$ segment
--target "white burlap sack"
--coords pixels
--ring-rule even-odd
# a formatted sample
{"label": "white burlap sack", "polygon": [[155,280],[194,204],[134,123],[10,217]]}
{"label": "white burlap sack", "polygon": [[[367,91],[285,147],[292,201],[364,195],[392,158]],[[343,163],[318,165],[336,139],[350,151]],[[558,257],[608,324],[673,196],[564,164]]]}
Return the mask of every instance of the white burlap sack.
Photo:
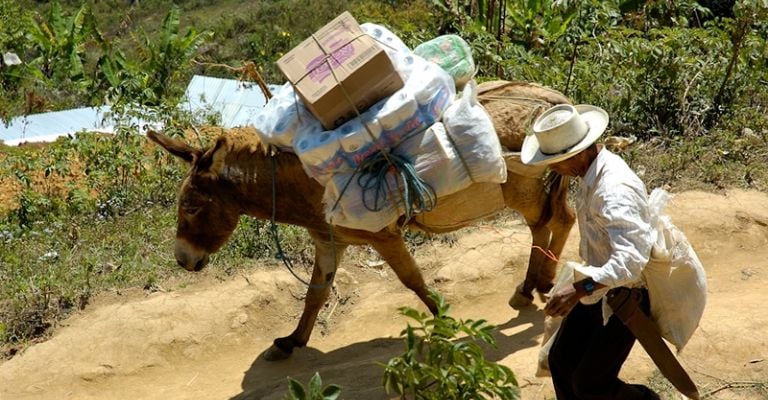
{"label": "white burlap sack", "polygon": [[[539,352],[538,359],[537,370],[535,374],[536,377],[546,377],[551,376],[548,361],[549,352],[564,317],[555,317],[545,316],[543,337],[542,341],[542,345]],[[569,285],[573,284],[574,280],[574,267],[577,263],[568,261],[561,267],[556,276],[553,288],[549,291],[548,296],[549,297],[556,292]]]}
{"label": "white burlap sack", "polygon": [[651,317],[657,324],[663,337],[675,346],[678,352],[682,350],[698,326],[705,307],[707,286],[705,271],[698,257],[683,232],[679,230],[663,212],[670,196],[664,189],[657,188],[653,190],[649,198],[649,205],[652,226],[656,228],[657,238],[653,247],[649,264],[644,269],[642,275],[648,289],[651,302]]}
{"label": "white burlap sack", "polygon": [[483,106],[479,104],[477,97],[477,85],[473,79],[464,88],[460,97],[450,105],[443,115],[443,122],[457,154],[461,157],[466,164],[471,181],[478,182],[504,183],[507,179],[507,167],[503,157],[500,143],[492,120]]}

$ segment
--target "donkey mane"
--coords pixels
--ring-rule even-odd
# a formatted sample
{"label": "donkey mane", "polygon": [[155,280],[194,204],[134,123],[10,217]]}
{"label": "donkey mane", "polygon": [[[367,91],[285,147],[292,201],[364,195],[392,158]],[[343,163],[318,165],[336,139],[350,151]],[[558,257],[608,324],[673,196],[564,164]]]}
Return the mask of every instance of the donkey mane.
{"label": "donkey mane", "polygon": [[219,176],[236,183],[245,183],[254,179],[257,171],[264,171],[271,167],[268,163],[271,157],[277,157],[280,153],[278,149],[263,142],[258,131],[252,128],[234,128],[222,132],[213,146],[207,149],[203,157],[211,159],[211,169],[217,172]]}
{"label": "donkey mane", "polygon": [[250,154],[254,154],[258,152],[267,155],[277,149],[264,143],[261,139],[260,133],[256,130],[252,128],[234,128],[225,131],[219,136],[219,140],[225,140],[232,152],[246,152]]}

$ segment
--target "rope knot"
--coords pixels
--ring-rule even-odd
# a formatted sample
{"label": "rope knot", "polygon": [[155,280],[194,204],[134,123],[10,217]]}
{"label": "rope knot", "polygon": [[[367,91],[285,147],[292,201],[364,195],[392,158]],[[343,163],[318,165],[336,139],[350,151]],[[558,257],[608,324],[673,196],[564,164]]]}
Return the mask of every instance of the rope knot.
{"label": "rope knot", "polygon": [[388,200],[398,202],[402,207],[406,219],[410,219],[415,213],[432,211],[438,201],[435,190],[419,176],[412,161],[406,157],[384,151],[380,151],[367,159],[361,164],[359,170],[358,183],[362,190],[362,201],[365,208],[370,211],[375,212],[382,210]]}

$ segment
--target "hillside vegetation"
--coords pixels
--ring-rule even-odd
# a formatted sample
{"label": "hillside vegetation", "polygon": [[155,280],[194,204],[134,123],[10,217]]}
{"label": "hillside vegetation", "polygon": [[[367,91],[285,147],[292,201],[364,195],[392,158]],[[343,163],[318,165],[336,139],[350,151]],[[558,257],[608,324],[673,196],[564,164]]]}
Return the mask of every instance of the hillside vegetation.
{"label": "hillside vegetation", "polygon": [[[283,83],[274,61],[320,26],[347,9],[358,19],[387,25],[411,47],[443,33],[458,33],[472,45],[480,80],[502,79],[533,81],[562,91],[577,102],[600,105],[612,115],[608,135],[632,138],[637,141],[622,153],[650,187],[665,186],[673,191],[694,188],[718,190],[736,187],[765,190],[768,184],[766,140],[768,136],[768,1],[705,2],[719,13],[715,15],[695,1],[508,0],[500,2],[449,0],[248,1],[244,0],[105,0],[49,2],[32,0],[0,1],[0,52],[16,54],[20,63],[6,61],[0,68],[0,117],[6,121],[16,116],[88,105],[112,104],[118,122],[138,113],[165,123],[169,132],[206,144],[218,129],[192,129],[216,124],[217,115],[188,115],[176,108],[192,73],[237,78],[245,61],[253,61],[267,82]],[[32,339],[43,337],[50,326],[73,309],[85,307],[91,295],[103,290],[161,290],[170,285],[182,285],[194,278],[177,273],[171,250],[175,220],[175,193],[185,167],[145,141],[135,127],[125,122],[117,135],[79,134],[46,146],[0,147],[0,342],[8,355]],[[213,259],[208,274],[224,277],[251,264],[254,258],[272,258],[275,250],[265,222],[245,220],[228,246]],[[285,227],[282,235],[291,257],[309,262],[307,239],[299,230]]]}

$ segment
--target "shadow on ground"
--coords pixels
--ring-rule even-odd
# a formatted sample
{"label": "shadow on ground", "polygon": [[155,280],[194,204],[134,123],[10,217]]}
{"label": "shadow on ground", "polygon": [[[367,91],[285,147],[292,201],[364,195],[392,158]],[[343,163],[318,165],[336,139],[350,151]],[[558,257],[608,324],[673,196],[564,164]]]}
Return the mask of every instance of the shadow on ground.
{"label": "shadow on ground", "polygon": [[[245,375],[241,384],[242,392],[229,400],[239,400],[281,399],[287,391],[287,376],[291,377],[306,385],[313,374],[319,372],[324,385],[332,383],[342,387],[343,398],[376,400],[391,398],[384,391],[382,385],[383,367],[378,363],[385,363],[390,359],[401,354],[404,350],[404,344],[400,338],[379,338],[369,341],[356,343],[325,353],[315,348],[309,347],[297,349],[290,359],[270,362],[264,359],[264,352],[256,358]],[[486,358],[493,361],[499,361],[520,350],[538,346],[537,338],[543,331],[543,313],[535,308],[531,307],[520,311],[520,313],[505,323],[498,325],[496,335],[497,347],[486,349]],[[505,334],[509,330],[517,331],[515,333]],[[517,330],[524,326],[524,330]]]}

